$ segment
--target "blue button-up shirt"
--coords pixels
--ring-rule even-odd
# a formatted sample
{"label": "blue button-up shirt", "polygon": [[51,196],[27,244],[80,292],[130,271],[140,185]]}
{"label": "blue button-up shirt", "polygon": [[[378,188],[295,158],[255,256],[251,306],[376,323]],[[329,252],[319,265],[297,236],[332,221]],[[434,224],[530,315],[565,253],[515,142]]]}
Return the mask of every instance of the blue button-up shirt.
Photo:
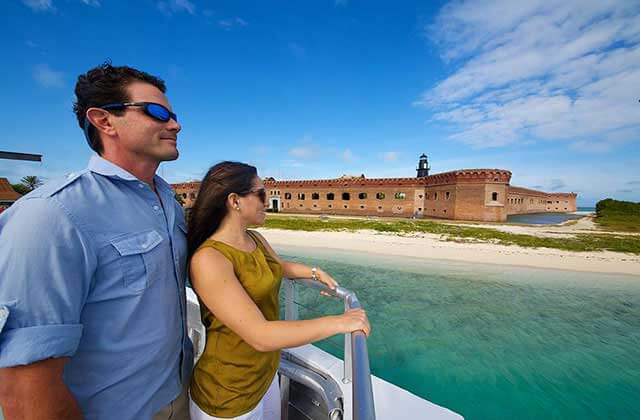
{"label": "blue button-up shirt", "polygon": [[6,323],[0,333],[0,367],[22,365],[53,357],[71,357],[64,370],[64,380],[80,404],[86,419],[147,419],[178,396],[184,383],[189,380],[192,362],[192,347],[187,335],[185,286],[186,274],[186,229],[183,213],[167,183],[158,176],[154,178],[157,194],[152,188],[121,168],[98,156],[93,156],[86,170],[46,184],[22,198],[0,215],[0,307],[9,312]]}

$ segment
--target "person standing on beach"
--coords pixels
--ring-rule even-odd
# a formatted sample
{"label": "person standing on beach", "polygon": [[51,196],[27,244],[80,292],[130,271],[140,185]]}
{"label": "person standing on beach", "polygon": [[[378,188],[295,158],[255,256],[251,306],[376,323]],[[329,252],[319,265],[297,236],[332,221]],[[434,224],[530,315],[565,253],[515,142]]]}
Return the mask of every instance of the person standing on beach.
{"label": "person standing on beach", "polygon": [[160,162],[178,159],[177,137],[181,127],[166,98],[164,81],[133,68],[106,63],[78,77],[74,110],[89,145],[96,152],[85,169],[44,185],[19,200],[0,216],[0,308],[9,313],[5,326],[0,332],[0,402],[6,419],[86,419],[90,420],[189,419],[188,400],[185,390],[189,382],[193,356],[186,323],[186,228],[183,213],[169,185],[155,173]]}

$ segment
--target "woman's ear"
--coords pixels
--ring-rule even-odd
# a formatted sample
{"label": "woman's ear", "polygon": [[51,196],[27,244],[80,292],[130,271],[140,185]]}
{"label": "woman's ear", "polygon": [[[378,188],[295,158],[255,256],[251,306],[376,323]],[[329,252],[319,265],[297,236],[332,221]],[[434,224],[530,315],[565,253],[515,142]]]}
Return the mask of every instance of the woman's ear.
{"label": "woman's ear", "polygon": [[240,210],[239,202],[239,198],[240,196],[236,193],[232,193],[227,196],[227,204],[231,210]]}

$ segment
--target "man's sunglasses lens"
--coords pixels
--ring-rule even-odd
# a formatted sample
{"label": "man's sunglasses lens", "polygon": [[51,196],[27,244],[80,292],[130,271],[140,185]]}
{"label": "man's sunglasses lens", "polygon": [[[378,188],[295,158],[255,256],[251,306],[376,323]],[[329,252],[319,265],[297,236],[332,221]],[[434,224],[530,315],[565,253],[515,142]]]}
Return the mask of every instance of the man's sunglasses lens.
{"label": "man's sunglasses lens", "polygon": [[172,117],[177,120],[174,113],[174,115],[167,109],[163,106],[158,104],[150,103],[145,106],[145,110],[150,116],[159,120],[165,122],[169,121]]}

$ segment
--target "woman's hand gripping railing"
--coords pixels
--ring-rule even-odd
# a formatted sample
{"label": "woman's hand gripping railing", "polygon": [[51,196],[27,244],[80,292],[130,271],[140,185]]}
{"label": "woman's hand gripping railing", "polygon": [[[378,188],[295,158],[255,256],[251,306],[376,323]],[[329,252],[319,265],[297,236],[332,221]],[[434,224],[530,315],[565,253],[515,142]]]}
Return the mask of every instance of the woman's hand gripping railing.
{"label": "woman's hand gripping railing", "polygon": [[[345,334],[344,365],[343,383],[352,382],[353,412],[353,420],[375,420],[375,411],[368,352],[366,342],[366,336],[363,331],[355,331],[350,334]],[[295,283],[304,285],[319,290],[330,296],[344,300],[345,310],[362,308],[354,292],[339,286],[335,289],[331,289],[322,283],[309,279],[296,279]],[[285,311],[285,319],[298,319],[297,308],[294,301],[295,291],[292,281],[288,281],[285,289],[286,295],[285,300],[286,304]]]}

